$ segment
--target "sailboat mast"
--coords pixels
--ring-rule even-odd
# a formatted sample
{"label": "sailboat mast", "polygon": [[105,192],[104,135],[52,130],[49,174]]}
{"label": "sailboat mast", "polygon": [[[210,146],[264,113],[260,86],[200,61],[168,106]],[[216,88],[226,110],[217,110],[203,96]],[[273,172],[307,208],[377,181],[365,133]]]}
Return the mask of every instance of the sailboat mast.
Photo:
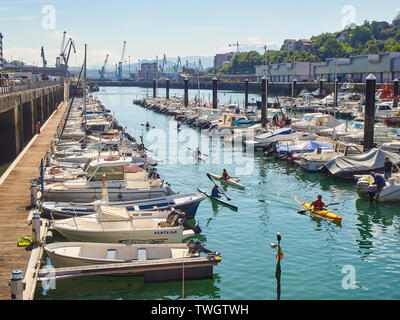
{"label": "sailboat mast", "polygon": [[83,91],[84,109],[85,129],[85,138],[87,134],[87,124],[86,105],[86,89],[87,73],[86,75],[87,67],[87,44],[85,44],[84,63],[84,72],[83,87]]}

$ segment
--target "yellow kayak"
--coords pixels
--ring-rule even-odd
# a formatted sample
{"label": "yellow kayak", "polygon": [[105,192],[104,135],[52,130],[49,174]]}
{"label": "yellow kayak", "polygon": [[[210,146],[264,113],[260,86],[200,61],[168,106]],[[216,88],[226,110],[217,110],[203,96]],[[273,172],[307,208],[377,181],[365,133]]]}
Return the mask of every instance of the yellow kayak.
{"label": "yellow kayak", "polygon": [[318,210],[310,209],[311,205],[307,203],[303,202],[302,201],[302,205],[312,213],[319,216],[330,219],[340,222],[342,221],[342,217],[335,214],[329,210],[323,209],[325,210]]}

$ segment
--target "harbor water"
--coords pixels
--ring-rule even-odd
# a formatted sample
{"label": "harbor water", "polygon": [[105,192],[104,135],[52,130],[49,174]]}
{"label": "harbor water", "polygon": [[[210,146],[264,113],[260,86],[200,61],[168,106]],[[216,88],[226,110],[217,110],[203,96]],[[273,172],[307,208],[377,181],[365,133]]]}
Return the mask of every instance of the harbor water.
{"label": "harbor water", "polygon": [[[344,299],[400,299],[400,213],[398,204],[373,203],[357,199],[355,182],[331,178],[320,174],[308,174],[292,165],[266,158],[263,152],[250,152],[241,146],[226,146],[217,139],[211,139],[195,128],[190,128],[183,124],[181,132],[176,132],[176,122],[172,117],[154,112],[133,104],[132,100],[144,98],[152,90],[144,88],[103,87],[94,95],[110,110],[122,127],[127,127],[126,131],[138,139],[143,134],[146,147],[154,151],[153,157],[160,161],[156,170],[175,192],[196,192],[197,188],[210,192],[213,186],[206,173],[221,174],[224,168],[232,175],[240,175],[245,191],[224,186],[223,190],[232,199],[231,203],[239,207],[237,212],[206,199],[200,205],[196,216],[203,233],[196,236],[206,248],[220,252],[222,260],[214,269],[214,279],[186,281],[184,285],[184,299],[213,299],[262,300],[276,299],[276,249],[270,248],[270,243],[276,242],[277,231],[282,235],[281,244],[284,256],[281,262],[281,299]],[[182,299],[182,282],[155,283],[145,284],[142,277],[98,276],[59,280],[54,284],[56,288],[44,291],[39,282],[35,299],[123,299]],[[298,213],[302,208],[300,201],[312,202],[319,193],[326,203],[340,203],[329,209],[344,218],[341,225]],[[244,93],[220,91],[219,96],[220,103],[243,103]],[[202,163],[195,162],[188,148],[193,150],[199,146],[208,155]],[[201,91],[201,97],[209,100],[212,91]],[[170,89],[170,96],[183,94],[183,90]],[[259,95],[249,95],[249,101],[261,100]],[[143,125],[147,122],[156,129],[147,131]],[[197,94],[197,90],[189,90],[190,100]],[[165,95],[165,89],[159,89],[159,95]]]}

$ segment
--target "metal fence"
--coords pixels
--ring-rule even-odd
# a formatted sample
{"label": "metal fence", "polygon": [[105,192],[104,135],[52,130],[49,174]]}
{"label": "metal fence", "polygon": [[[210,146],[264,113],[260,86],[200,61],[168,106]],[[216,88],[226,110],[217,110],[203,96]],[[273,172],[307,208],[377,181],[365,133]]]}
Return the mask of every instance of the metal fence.
{"label": "metal fence", "polygon": [[27,90],[40,88],[45,87],[49,87],[49,86],[61,84],[61,81],[39,80],[13,81],[15,80],[9,79],[0,79],[0,95],[5,94],[17,92]]}

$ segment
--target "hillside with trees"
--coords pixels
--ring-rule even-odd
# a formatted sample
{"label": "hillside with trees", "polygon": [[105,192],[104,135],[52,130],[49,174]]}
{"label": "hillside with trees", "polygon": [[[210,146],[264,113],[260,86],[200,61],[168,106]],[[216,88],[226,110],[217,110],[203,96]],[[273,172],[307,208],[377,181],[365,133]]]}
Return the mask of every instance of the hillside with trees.
{"label": "hillside with trees", "polygon": [[[365,21],[363,25],[357,26],[353,24],[341,31],[333,33],[324,33],[311,38],[311,46],[306,50],[301,50],[289,51],[286,49],[267,51],[268,64],[273,64],[291,62],[295,59],[297,61],[322,62],[329,58],[345,58],[356,55],[373,54],[377,54],[381,52],[400,52],[400,12],[391,23],[374,21]],[[265,54],[261,54],[256,51],[250,51],[236,54],[229,63],[221,67],[215,68],[209,73],[213,75],[228,74],[255,74],[255,66],[265,64]]]}

